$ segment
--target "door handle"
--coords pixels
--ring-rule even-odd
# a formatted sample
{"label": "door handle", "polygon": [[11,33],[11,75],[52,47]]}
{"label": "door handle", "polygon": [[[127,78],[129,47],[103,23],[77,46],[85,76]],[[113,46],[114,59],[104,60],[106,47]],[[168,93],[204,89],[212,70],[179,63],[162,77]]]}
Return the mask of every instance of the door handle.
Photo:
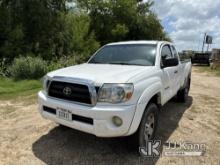
{"label": "door handle", "polygon": [[176,74],[179,72],[176,70],[173,72]]}

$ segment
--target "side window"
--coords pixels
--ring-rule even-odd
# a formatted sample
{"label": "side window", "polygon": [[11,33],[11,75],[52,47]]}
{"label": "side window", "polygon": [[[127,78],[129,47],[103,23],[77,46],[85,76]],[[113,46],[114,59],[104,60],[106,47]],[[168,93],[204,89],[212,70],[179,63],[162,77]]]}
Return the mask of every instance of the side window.
{"label": "side window", "polygon": [[174,58],[178,58],[178,55],[176,50],[174,46],[171,46],[173,52]]}
{"label": "side window", "polygon": [[161,51],[161,63],[162,67],[164,63],[164,60],[168,58],[172,58],[173,57],[172,54],[171,50],[169,45],[165,45],[165,47],[164,45]]}
{"label": "side window", "polygon": [[161,53],[162,60],[163,59],[172,58],[172,53],[170,49],[169,45],[164,45],[166,46],[163,46]]}

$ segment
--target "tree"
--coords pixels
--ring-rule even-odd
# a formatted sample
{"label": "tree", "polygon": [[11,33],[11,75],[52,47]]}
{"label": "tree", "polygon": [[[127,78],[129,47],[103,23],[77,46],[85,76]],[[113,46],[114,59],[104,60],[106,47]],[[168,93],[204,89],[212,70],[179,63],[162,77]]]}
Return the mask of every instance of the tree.
{"label": "tree", "polygon": [[92,53],[99,45],[96,41],[93,32],[89,31],[90,19],[85,13],[72,11],[74,10],[68,7],[67,2],[71,4],[72,0],[46,0],[42,1],[36,0],[0,0],[0,58],[6,58],[11,62],[16,56],[25,55],[41,56],[43,59],[50,60],[64,56],[72,55],[74,52],[83,55]]}
{"label": "tree", "polygon": [[126,40],[169,40],[160,23],[156,15],[151,10],[152,2],[139,0],[40,0],[0,0],[0,59],[7,58],[6,61],[10,62],[16,57],[21,56],[39,56],[46,60],[50,61],[54,59],[58,59],[64,56],[73,56],[81,62],[89,58],[89,57],[99,46],[110,42]]}
{"label": "tree", "polygon": [[65,1],[51,0],[40,1],[38,0],[2,0],[0,4],[0,8],[1,10],[0,14],[1,36],[0,48],[1,56],[11,59],[21,54],[25,54],[30,52],[41,55],[50,54],[53,52],[47,50],[52,50],[53,44],[60,27],[58,21],[60,11],[61,12],[65,12]]}
{"label": "tree", "polygon": [[70,13],[66,15],[64,15],[64,20],[65,30],[64,34],[65,36],[64,38],[66,39],[65,54],[76,55],[80,56],[81,57],[77,57],[79,62],[82,62],[88,59],[91,55],[93,53],[100,47],[99,42],[96,41],[95,36],[93,32],[89,33],[90,18],[84,13]]}
{"label": "tree", "polygon": [[160,23],[157,17],[149,8],[154,4],[150,1],[146,2],[139,0],[125,0],[127,1],[121,0],[78,0],[78,6],[82,8],[87,11],[91,19],[90,31],[94,31],[97,38],[101,43],[101,44],[105,44],[109,42],[117,41],[122,40],[169,40]]}

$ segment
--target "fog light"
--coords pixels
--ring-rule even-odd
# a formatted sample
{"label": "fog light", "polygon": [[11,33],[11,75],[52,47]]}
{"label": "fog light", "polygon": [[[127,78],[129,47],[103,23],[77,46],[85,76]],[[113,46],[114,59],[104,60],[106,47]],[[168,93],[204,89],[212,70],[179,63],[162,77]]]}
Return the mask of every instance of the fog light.
{"label": "fog light", "polygon": [[118,127],[122,125],[123,121],[122,123],[122,119],[116,116],[115,115],[112,119],[113,123],[117,126],[118,126]]}

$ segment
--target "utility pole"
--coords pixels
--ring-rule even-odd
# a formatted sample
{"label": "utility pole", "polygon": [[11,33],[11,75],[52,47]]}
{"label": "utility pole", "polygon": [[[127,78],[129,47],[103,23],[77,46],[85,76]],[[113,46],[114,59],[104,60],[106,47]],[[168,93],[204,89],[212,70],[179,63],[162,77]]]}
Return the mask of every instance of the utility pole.
{"label": "utility pole", "polygon": [[204,35],[202,50],[202,54],[204,52],[204,48],[206,37],[206,32]]}
{"label": "utility pole", "polygon": [[209,43],[207,46],[207,53],[209,50]]}

